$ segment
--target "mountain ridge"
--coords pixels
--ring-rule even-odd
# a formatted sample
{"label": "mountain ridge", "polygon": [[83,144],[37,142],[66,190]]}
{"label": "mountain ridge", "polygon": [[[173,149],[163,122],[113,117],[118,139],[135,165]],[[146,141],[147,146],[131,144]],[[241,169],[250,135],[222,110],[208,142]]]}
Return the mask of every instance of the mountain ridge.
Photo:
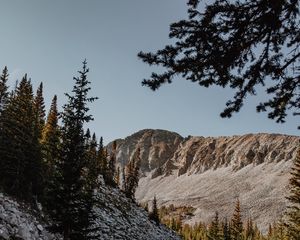
{"label": "mountain ridge", "polygon": [[264,133],[214,137],[189,136],[185,138],[176,133],[164,130],[144,129],[122,140],[117,148],[117,161],[123,166],[139,147],[141,152],[141,167],[142,175],[136,193],[136,197],[139,202],[149,202],[156,194],[159,205],[167,205],[174,204],[178,206],[191,206],[196,208],[195,216],[185,222],[192,223],[199,221],[210,221],[215,211],[219,211],[221,216],[229,218],[237,196],[241,201],[244,217],[250,217],[257,222],[260,228],[265,232],[270,222],[278,220],[286,208],[287,201],[289,174],[299,143],[299,137],[289,135]]}

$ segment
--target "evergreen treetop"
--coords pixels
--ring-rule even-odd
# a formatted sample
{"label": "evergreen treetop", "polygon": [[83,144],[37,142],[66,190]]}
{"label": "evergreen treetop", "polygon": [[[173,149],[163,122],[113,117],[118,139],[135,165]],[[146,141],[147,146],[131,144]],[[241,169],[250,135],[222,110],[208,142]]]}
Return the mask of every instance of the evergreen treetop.
{"label": "evergreen treetop", "polygon": [[43,94],[43,83],[41,82],[37,90],[36,95],[34,100],[35,104],[36,112],[37,112],[37,116],[39,123],[40,130],[41,132],[43,128],[45,123],[45,117],[46,115],[45,110],[45,106]]}
{"label": "evergreen treetop", "polygon": [[8,75],[8,70],[6,66],[5,66],[0,77],[0,114],[5,104],[8,100],[8,96],[9,96],[7,83],[9,74]]}
{"label": "evergreen treetop", "polygon": [[63,234],[64,239],[76,239],[80,240],[89,239],[89,234],[94,230],[89,228],[93,225],[94,216],[93,211],[94,199],[93,192],[88,183],[88,179],[83,175],[87,167],[87,150],[86,139],[84,133],[84,124],[89,121],[93,120],[92,115],[88,114],[89,109],[87,103],[92,102],[97,98],[87,96],[90,89],[89,85],[90,83],[87,78],[88,69],[86,60],[84,60],[82,71],[78,71],[80,77],[74,77],[75,82],[72,91],[72,95],[66,94],[68,101],[63,107],[60,152],[60,160],[57,167],[58,172],[56,182],[60,183],[51,191],[55,193],[56,208],[52,212],[53,223],[52,230]]}
{"label": "evergreen treetop", "polygon": [[169,37],[177,41],[153,53],[149,52],[140,52],[137,56],[150,65],[157,65],[163,67],[164,71],[160,73],[153,72],[149,79],[144,79],[142,84],[155,90],[165,83],[171,83],[176,75],[205,87],[216,86],[232,88],[235,93],[233,99],[227,102],[225,110],[221,113],[221,117],[231,117],[234,112],[238,112],[241,108],[245,99],[250,95],[256,95],[258,87],[264,89],[270,99],[257,105],[257,111],[268,111],[268,117],[279,122],[284,122],[287,114],[287,110],[292,109],[298,115],[300,98],[300,67],[299,63],[300,55],[300,49],[299,0],[260,0],[254,1],[248,0],[242,1],[218,0],[207,2],[203,11],[199,6],[200,0],[189,0],[188,5],[188,18],[171,24]]}
{"label": "evergreen treetop", "polygon": [[238,198],[236,204],[234,211],[231,221],[231,228],[232,240],[242,240],[243,234],[243,225],[241,215],[240,202]]}
{"label": "evergreen treetop", "polygon": [[300,148],[297,153],[296,157],[294,160],[294,165],[292,168],[290,182],[290,194],[288,197],[290,204],[287,217],[288,217],[288,221],[287,223],[289,236],[291,240],[293,240],[300,239]]}

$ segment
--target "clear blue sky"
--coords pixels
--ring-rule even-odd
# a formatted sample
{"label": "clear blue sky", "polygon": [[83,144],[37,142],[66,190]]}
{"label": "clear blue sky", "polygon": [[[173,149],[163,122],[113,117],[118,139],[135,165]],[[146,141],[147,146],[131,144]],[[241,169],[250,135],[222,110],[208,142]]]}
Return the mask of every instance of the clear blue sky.
{"label": "clear blue sky", "polygon": [[177,132],[184,136],[191,135],[214,136],[263,132],[282,133],[294,135],[299,135],[297,128],[299,118],[290,116],[285,124],[277,124],[271,120],[267,119],[266,114],[255,114],[255,104],[266,97],[263,93],[258,97],[249,98],[241,112],[235,115],[230,119],[221,119],[219,114],[225,106],[225,102],[233,96],[233,92],[229,89],[214,88],[210,89],[204,89],[193,83],[177,78],[172,85],[165,85],[155,92],[141,86],[141,80],[148,77],[153,69],[141,62],[136,55],[140,50],[149,51],[161,48],[170,41],[168,37],[169,24],[186,16],[186,1],[182,0],[79,0],[28,0],[24,1],[9,0],[1,2],[0,15],[0,65],[1,69],[7,64],[10,74],[10,84],[14,86],[14,81],[27,72],[30,76],[35,88],[41,80],[44,84],[44,92],[47,109],[54,94],[58,95],[60,106],[67,100],[62,93],[69,92],[72,88],[73,82],[72,78],[81,67],[82,59],[87,58],[90,69],[89,79],[92,83],[92,94],[98,96],[99,100],[91,105],[91,112],[96,120],[88,126],[107,142],[117,138],[124,137],[144,128],[154,128],[165,129]]}

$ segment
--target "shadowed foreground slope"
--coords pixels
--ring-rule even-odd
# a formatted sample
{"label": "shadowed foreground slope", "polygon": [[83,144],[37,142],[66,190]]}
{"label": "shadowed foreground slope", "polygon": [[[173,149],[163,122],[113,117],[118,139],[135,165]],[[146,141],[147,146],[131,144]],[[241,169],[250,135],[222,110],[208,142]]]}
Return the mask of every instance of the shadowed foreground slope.
{"label": "shadowed foreground slope", "polygon": [[[103,186],[101,186],[97,195],[98,202],[96,210],[97,214],[97,224],[100,228],[99,233],[100,233],[99,240],[126,240],[126,239],[130,240],[134,239],[139,240],[149,239],[158,240],[172,239],[177,240],[181,239],[176,234],[165,227],[161,225],[157,226],[154,222],[149,221],[147,213],[143,209],[139,207],[129,199],[124,196],[118,189],[113,189]],[[41,214],[35,213],[28,208],[9,198],[0,193],[0,239],[6,240],[10,239],[31,240],[48,240],[61,239],[60,236],[55,236],[49,233],[46,229],[46,224],[37,220]]]}

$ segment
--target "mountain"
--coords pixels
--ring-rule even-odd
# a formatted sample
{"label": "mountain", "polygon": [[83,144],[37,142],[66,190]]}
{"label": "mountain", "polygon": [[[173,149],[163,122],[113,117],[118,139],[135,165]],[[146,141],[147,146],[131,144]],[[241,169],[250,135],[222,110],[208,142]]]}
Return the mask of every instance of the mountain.
{"label": "mountain", "polygon": [[262,231],[266,231],[269,224],[279,219],[286,209],[287,203],[285,197],[288,192],[289,173],[299,144],[299,137],[276,134],[249,134],[241,136],[223,137],[195,137],[191,136],[184,138],[177,133],[161,130],[144,129],[124,139],[117,140],[117,161],[123,166],[139,147],[141,151],[141,168],[142,174],[136,194],[137,200],[142,203],[150,201],[156,195],[159,205],[189,206],[194,209],[193,214],[184,221],[191,224],[200,221],[210,221],[217,210],[222,218],[230,218],[237,198],[241,201],[242,212],[245,222],[249,216],[256,222]]}
{"label": "mountain", "polygon": [[[104,240],[108,240],[112,239],[117,240],[142,240],[146,239],[161,240],[179,240],[180,238],[172,231],[161,225],[157,225],[153,222],[148,220],[148,216],[145,210],[139,207],[131,200],[125,197],[125,195],[117,189],[108,187],[103,184],[100,187],[97,193],[98,204],[96,208],[97,216],[97,220],[96,224],[100,227],[100,235],[99,239]],[[27,206],[16,201],[0,193],[0,239],[3,240],[15,239],[22,240],[55,240],[62,239],[57,234],[57,236],[50,234],[47,230],[47,224],[42,219],[43,214],[38,211],[34,211]]]}

